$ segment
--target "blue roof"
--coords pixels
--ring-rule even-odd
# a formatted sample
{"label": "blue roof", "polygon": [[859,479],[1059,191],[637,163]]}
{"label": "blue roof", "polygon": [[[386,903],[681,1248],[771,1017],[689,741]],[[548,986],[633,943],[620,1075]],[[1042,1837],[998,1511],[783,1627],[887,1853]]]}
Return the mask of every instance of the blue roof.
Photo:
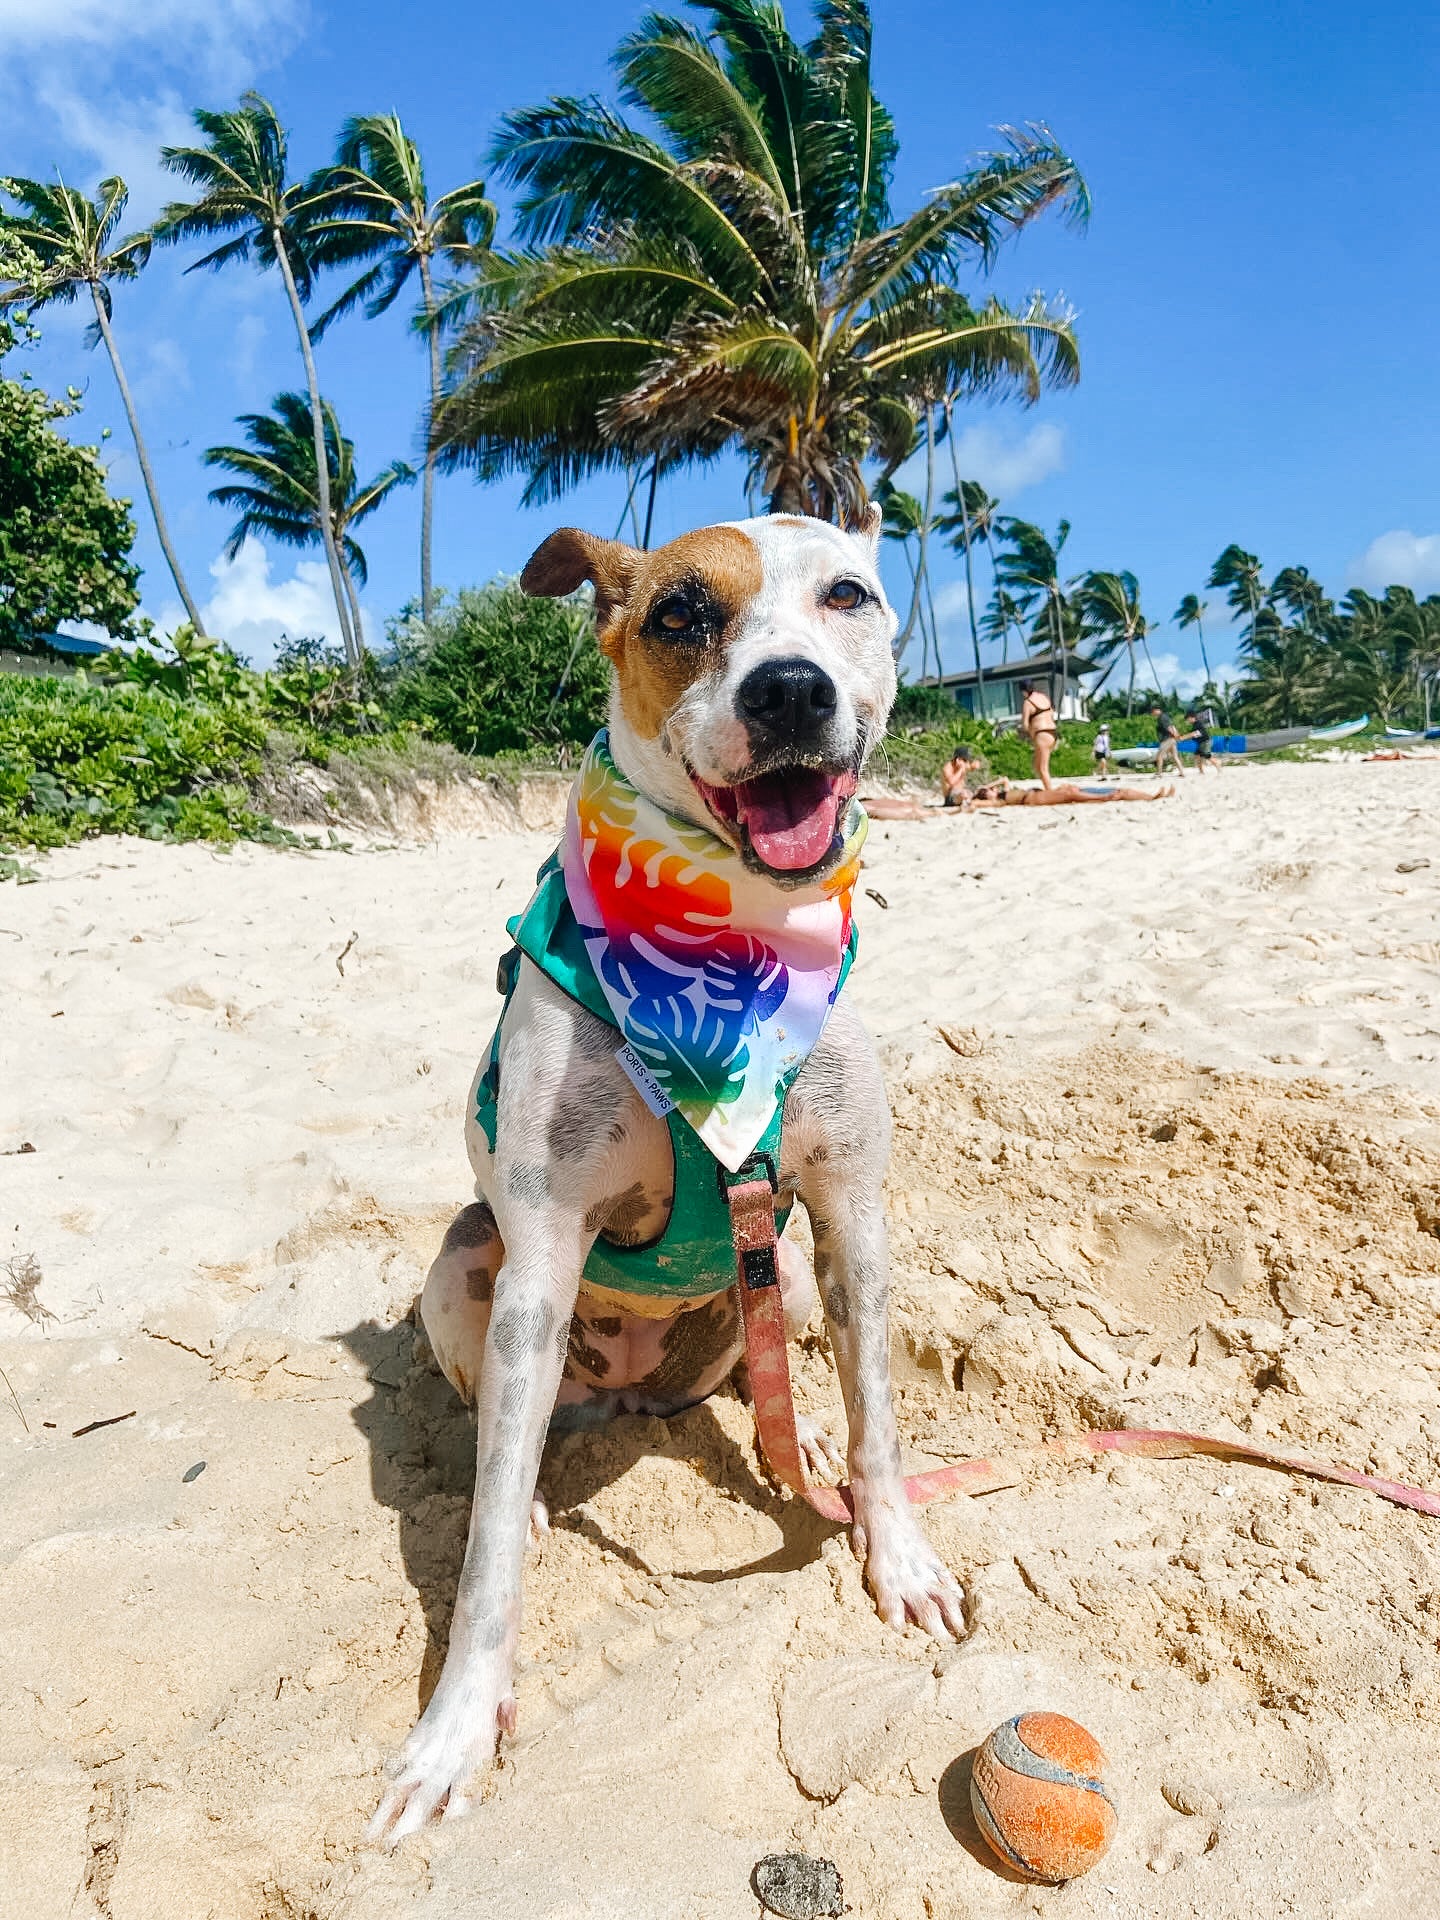
{"label": "blue roof", "polygon": [[35,636],[44,644],[53,650],[64,654],[90,656],[101,654],[111,650],[107,644],[84,638],[57,633]]}

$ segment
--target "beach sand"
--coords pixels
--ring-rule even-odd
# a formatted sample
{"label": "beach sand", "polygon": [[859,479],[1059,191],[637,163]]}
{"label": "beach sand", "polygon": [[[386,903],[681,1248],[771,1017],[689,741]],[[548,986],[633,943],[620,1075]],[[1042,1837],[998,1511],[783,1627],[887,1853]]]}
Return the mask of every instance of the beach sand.
{"label": "beach sand", "polygon": [[[445,1222],[470,1195],[461,1103],[495,1016],[494,965],[552,835],[545,829],[317,855],[98,841],[44,859],[40,885],[0,890],[0,1287],[0,1368],[0,1920],[728,1919],[758,1912],[748,1877],[760,1856],[793,1848],[835,1860],[854,1913],[913,1920],[1037,1913],[1165,1919],[1435,1911],[1440,1780],[1440,1523],[1350,1491],[1211,1460],[1070,1462],[1033,1447],[1096,1425],[1192,1427],[1440,1487],[1440,763],[1232,768],[1156,806],[1004,813],[872,829],[854,998],[880,1038],[893,1105],[894,1362],[908,1459],[1004,1454],[1020,1484],[927,1508],[925,1526],[970,1589],[972,1633],[952,1647],[878,1624],[842,1534],[770,1486],[737,1399],[551,1444],[541,1471],[555,1531],[528,1568],[517,1735],[477,1812],[384,1856],[357,1848],[381,1773],[439,1670],[469,1509],[470,1420],[434,1367],[411,1310]],[[1061,1894],[1009,1881],[986,1856],[968,1815],[967,1756],[991,1725],[1033,1706],[1080,1718],[1109,1751],[1122,1820],[1111,1856]],[[839,1401],[819,1321],[793,1354],[802,1404],[833,1412]]]}

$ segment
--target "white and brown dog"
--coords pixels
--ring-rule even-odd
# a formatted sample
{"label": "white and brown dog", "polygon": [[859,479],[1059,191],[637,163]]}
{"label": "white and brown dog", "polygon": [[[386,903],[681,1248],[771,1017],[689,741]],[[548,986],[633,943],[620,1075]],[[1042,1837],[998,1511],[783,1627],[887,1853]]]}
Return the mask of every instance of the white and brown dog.
{"label": "white and brown dog", "polygon": [[[668,1216],[674,1167],[665,1123],[649,1110],[616,1059],[615,1035],[526,960],[503,1026],[496,1149],[472,1123],[467,1142],[481,1197],[454,1221],[422,1296],[423,1323],[445,1375],[478,1409],[475,1501],[444,1667],[433,1696],[395,1763],[369,1836],[392,1843],[432,1818],[462,1813],[517,1711],[512,1685],[527,1529],[546,1524],[534,1492],[547,1429],[624,1409],[668,1415],[716,1390],[742,1355],[734,1290],[644,1313],[583,1291],[580,1273],[597,1234],[628,1245],[653,1240]],[[565,528],[544,541],[521,576],[530,594],[563,596],[592,581],[599,642],[614,666],[609,739],[616,766],[645,797],[736,845],[750,868],[783,887],[822,876],[839,856],[838,826],[894,698],[894,625],[876,567],[879,511],[857,533],[785,514],[701,529],[651,553]],[[956,1636],[964,1632],[962,1591],[923,1537],[904,1490],[888,1365],[888,1251],[881,1190],[890,1141],[887,1102],[873,1043],[842,997],[785,1102],[780,1186],[807,1207],[829,1334],[846,1410],[854,1546],[883,1619]],[[782,1239],[781,1280],[790,1324],[807,1320],[815,1284],[798,1249]],[[802,1424],[802,1447],[817,1474],[838,1469],[837,1451],[814,1424]]]}

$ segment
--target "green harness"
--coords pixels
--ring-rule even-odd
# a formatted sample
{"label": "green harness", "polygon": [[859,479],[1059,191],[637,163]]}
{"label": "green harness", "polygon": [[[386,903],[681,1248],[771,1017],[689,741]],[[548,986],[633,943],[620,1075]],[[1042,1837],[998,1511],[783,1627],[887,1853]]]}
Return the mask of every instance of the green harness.
{"label": "green harness", "polygon": [[[620,1246],[600,1233],[586,1261],[582,1275],[589,1284],[625,1293],[690,1298],[720,1293],[734,1283],[735,1265],[728,1200],[729,1182],[743,1177],[725,1169],[679,1112],[666,1113],[675,1176],[670,1217],[658,1238],[641,1246]],[[529,958],[556,986],[617,1033],[617,1053],[623,1041],[594,972],[570,904],[558,858],[552,855],[537,875],[537,890],[526,910],[506,923],[514,945],[500,960],[496,987],[505,997],[486,1066],[477,1086],[475,1118],[493,1153],[496,1139],[501,1027],[517,982],[521,955]],[[784,1098],[803,1061],[777,1081],[775,1114],[746,1165],[768,1165],[772,1186],[778,1181]],[[858,933],[852,928],[834,993],[838,996],[854,959]],[[778,1202],[777,1231],[783,1229],[791,1203]]]}

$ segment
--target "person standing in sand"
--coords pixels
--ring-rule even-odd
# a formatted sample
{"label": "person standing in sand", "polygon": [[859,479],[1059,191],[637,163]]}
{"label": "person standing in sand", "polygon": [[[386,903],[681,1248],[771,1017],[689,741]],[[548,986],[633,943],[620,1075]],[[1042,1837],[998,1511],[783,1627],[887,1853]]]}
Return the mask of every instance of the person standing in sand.
{"label": "person standing in sand", "polygon": [[1048,695],[1031,680],[1021,681],[1022,705],[1019,724],[1021,731],[1030,742],[1035,773],[1043,789],[1051,788],[1050,760],[1058,738],[1055,709]]}
{"label": "person standing in sand", "polygon": [[1182,737],[1194,741],[1196,772],[1202,774],[1213,767],[1213,737],[1211,717],[1209,709],[1195,708],[1186,715],[1186,724],[1189,731]]}
{"label": "person standing in sand", "polygon": [[1108,776],[1110,772],[1111,732],[1109,722],[1105,721],[1100,724],[1093,743],[1093,769],[1095,774]]}
{"label": "person standing in sand", "polygon": [[1150,709],[1156,725],[1157,739],[1157,753],[1155,767],[1157,777],[1165,768],[1168,761],[1178,778],[1183,774],[1179,753],[1179,734],[1174,720],[1166,709],[1157,703]]}

